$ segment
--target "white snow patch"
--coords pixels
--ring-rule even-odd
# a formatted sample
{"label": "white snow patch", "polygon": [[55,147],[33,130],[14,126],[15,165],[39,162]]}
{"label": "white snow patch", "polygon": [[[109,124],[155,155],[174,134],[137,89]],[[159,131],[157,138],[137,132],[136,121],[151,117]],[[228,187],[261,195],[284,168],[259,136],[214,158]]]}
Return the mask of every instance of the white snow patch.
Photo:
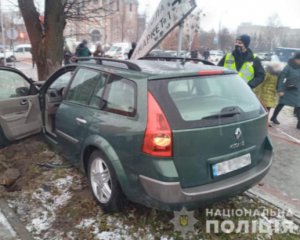
{"label": "white snow patch", "polygon": [[128,231],[127,231],[123,229],[116,229],[112,231],[107,231],[99,232],[99,230],[98,226],[94,226],[94,230],[93,232],[95,236],[96,239],[103,240],[119,239],[130,240],[132,239],[132,237],[128,236]]}
{"label": "white snow patch", "polygon": [[[117,218],[110,216],[106,217],[106,222],[107,226],[112,230],[100,232],[99,226],[99,222],[95,221],[97,220],[93,218],[90,218],[84,219],[75,227],[80,229],[91,228],[93,229],[94,239],[101,240],[122,239],[127,240],[140,239],[150,240],[154,240],[153,236],[150,232],[150,228],[147,227],[143,229],[138,229],[134,234],[130,233],[130,229],[134,226],[129,226],[123,223],[123,221]],[[141,238],[141,237],[140,233],[143,232],[143,237]],[[167,240],[167,238],[164,239]]]}
{"label": "white snow patch", "polygon": [[87,228],[93,225],[96,221],[95,219],[90,218],[88,219],[84,219],[75,227],[81,229]]}
{"label": "white snow patch", "polygon": [[58,192],[55,196],[50,191],[46,191],[42,188],[37,189],[36,191],[32,193],[32,198],[33,202],[39,202],[34,205],[41,206],[35,208],[31,213],[30,220],[32,221],[26,225],[27,230],[35,234],[39,234],[42,232],[51,228],[53,222],[55,221],[56,217],[55,211],[59,208],[67,204],[67,202],[71,199],[72,195],[69,191],[73,181],[73,176],[67,176],[66,178],[62,178],[55,180],[48,184],[53,187],[57,188]]}
{"label": "white snow patch", "polygon": [[35,232],[39,234],[40,233],[45,230],[49,229],[51,225],[51,223],[50,219],[51,219],[48,214],[49,214],[49,212],[44,210],[45,211],[42,211],[36,216],[32,220],[31,224],[28,224],[26,227],[27,230],[31,232]]}
{"label": "white snow patch", "polygon": [[[270,226],[277,231],[279,231],[279,233],[284,233],[287,231],[292,230],[294,234],[300,235],[300,227],[291,220],[288,220],[285,215],[281,212],[281,214],[277,214],[279,215],[274,217],[269,217],[265,215],[265,212],[262,212],[260,217],[260,221],[267,226]],[[266,234],[266,238],[271,240],[274,233],[273,231],[270,231],[270,233]],[[278,229],[276,230],[275,228],[276,224]],[[289,211],[287,211],[287,214],[289,214]]]}

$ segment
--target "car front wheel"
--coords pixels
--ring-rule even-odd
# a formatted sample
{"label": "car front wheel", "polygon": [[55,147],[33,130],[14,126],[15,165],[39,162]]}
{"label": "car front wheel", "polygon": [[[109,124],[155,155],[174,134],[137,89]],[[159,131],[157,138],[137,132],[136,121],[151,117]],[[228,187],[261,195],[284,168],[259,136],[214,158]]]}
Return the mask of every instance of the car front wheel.
{"label": "car front wheel", "polygon": [[121,189],[117,180],[117,178],[113,168],[111,164],[103,154],[99,151],[94,151],[91,155],[89,159],[88,168],[88,177],[90,186],[92,190],[93,195],[96,200],[101,206],[104,212],[114,212],[122,210],[124,203],[124,197]]}

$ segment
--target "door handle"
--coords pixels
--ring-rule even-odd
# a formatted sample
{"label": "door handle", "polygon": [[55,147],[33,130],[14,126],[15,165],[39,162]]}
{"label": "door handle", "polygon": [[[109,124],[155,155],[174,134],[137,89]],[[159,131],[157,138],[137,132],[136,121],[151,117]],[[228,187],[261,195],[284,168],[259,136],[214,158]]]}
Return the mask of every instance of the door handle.
{"label": "door handle", "polygon": [[20,101],[20,105],[27,105],[28,104],[28,100],[27,99],[23,99]]}
{"label": "door handle", "polygon": [[87,122],[85,119],[77,117],[76,120],[77,123],[82,124],[86,124]]}

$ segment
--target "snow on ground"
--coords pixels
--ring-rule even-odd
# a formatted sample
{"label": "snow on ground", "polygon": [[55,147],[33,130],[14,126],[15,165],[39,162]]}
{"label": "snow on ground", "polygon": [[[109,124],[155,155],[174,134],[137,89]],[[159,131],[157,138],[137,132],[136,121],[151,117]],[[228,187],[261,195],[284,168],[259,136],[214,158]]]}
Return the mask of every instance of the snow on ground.
{"label": "snow on ground", "polygon": [[72,184],[73,177],[69,176],[64,177],[66,178],[61,178],[54,181],[53,184],[57,189],[56,196],[52,193],[41,188],[37,189],[32,195],[32,199],[41,203],[41,207],[39,208],[43,211],[36,212],[35,216],[32,220],[26,227],[30,232],[35,232],[38,234],[50,228],[56,217],[55,211],[60,207],[64,206],[68,201],[71,197],[69,190]]}
{"label": "snow on ground", "polygon": [[[75,227],[84,230],[93,229],[94,239],[98,240],[102,240],[121,239],[126,240],[141,239],[141,234],[140,236],[139,231],[137,231],[133,233],[130,232],[131,227],[125,224],[121,220],[114,217],[108,216],[106,219],[106,225],[113,230],[105,231],[101,231],[99,227],[102,225],[95,221],[97,220],[92,218],[84,219]],[[146,235],[142,238],[145,240],[154,240],[154,236],[150,233],[149,227],[147,230],[146,228]],[[73,233],[69,233],[70,237]],[[164,238],[167,239],[169,238]]]}
{"label": "snow on ground", "polygon": [[[167,240],[178,239],[178,233],[174,233],[174,228],[170,222],[174,218],[173,214],[148,208],[129,202],[123,212],[112,214],[104,214],[100,207],[96,203],[91,194],[86,177],[75,168],[60,167],[48,168],[40,165],[42,158],[44,163],[55,163],[65,165],[63,161],[60,161],[60,157],[48,150],[37,140],[34,145],[34,140],[27,140],[27,146],[24,151],[27,149],[31,149],[30,156],[37,153],[37,155],[26,160],[26,171],[23,171],[23,178],[19,189],[11,194],[8,199],[9,205],[16,213],[22,222],[32,234],[35,240],[76,240],[80,239],[101,240],[117,240],[122,239],[129,240],[134,239],[152,240],[156,239]],[[271,207],[261,202],[257,199],[253,199],[242,195],[212,206],[213,209],[258,209],[262,211]],[[207,235],[205,231],[207,217],[204,210],[198,209],[195,213],[195,217],[198,221],[195,231],[192,239],[218,239],[219,235]],[[289,224],[294,224],[291,217],[279,216],[273,218],[269,216],[262,215],[254,219],[266,221],[267,224],[271,222],[275,224],[280,220],[281,228]],[[24,165],[22,159],[29,154],[18,151],[18,155],[15,156],[13,161],[9,158],[8,162],[20,162],[19,168],[24,170]],[[259,239],[288,239],[283,237],[262,235]],[[259,236],[248,235],[244,234],[243,239],[249,240]],[[13,156],[14,148],[8,148],[6,155]],[[241,236],[238,234],[229,237],[232,239],[237,239]],[[292,236],[291,240],[299,239],[298,236]],[[30,162],[30,159],[36,159],[35,162]],[[4,239],[0,234],[0,240]],[[0,216],[0,226],[1,224],[1,214]],[[40,153],[38,151],[42,149]]]}
{"label": "snow on ground", "polygon": [[[275,230],[281,233],[283,233],[288,230],[291,229],[293,233],[299,236],[300,236],[300,227],[291,220],[290,220],[287,218],[288,216],[292,218],[293,218],[290,212],[288,211],[287,210],[285,214],[282,213],[284,212],[279,213],[278,215],[273,217],[269,216],[266,216],[265,212],[262,212],[260,217],[260,221],[266,226],[270,226]],[[272,239],[274,232],[271,232],[266,234],[265,239]]]}
{"label": "snow on ground", "polygon": [[[57,209],[66,205],[68,201],[72,196],[69,190],[73,182],[73,176],[66,176],[66,177],[57,179],[50,182],[35,190],[34,192],[24,191],[17,200],[8,201],[11,208],[16,208],[18,214],[20,214],[27,223],[26,227],[28,231],[32,233],[37,236],[46,231],[52,228],[52,224],[56,218],[56,213],[55,213]],[[39,239],[38,237],[35,239]]]}

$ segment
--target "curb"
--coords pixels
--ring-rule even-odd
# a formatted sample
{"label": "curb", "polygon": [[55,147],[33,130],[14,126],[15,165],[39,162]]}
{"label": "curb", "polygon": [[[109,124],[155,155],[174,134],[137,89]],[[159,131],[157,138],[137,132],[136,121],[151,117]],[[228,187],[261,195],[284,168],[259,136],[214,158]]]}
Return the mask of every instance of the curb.
{"label": "curb", "polygon": [[1,211],[11,225],[14,230],[17,234],[20,239],[25,240],[34,240],[32,236],[21,222],[17,216],[13,211],[8,205],[6,201],[4,199],[0,199],[0,207]]}
{"label": "curb", "polygon": [[296,206],[285,201],[277,197],[270,194],[265,191],[261,190],[257,187],[255,187],[244,193],[248,196],[248,197],[258,199],[264,203],[266,203],[278,209],[285,210],[291,210],[293,214],[294,222],[298,225],[300,225],[300,209]]}

